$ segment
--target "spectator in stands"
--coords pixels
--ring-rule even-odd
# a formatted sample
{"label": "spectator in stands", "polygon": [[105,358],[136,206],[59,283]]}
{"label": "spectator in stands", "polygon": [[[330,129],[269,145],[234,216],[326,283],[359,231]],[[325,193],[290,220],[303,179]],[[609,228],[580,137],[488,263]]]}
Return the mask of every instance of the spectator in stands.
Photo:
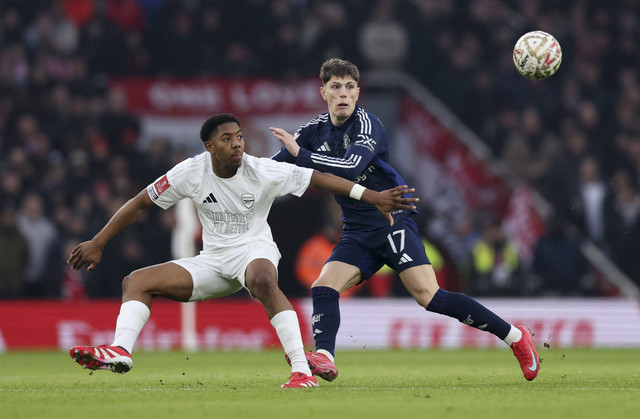
{"label": "spectator in stands", "polygon": [[[145,76],[152,73],[152,57],[149,51],[144,44],[143,34],[141,32],[133,31],[128,31],[124,36],[123,66],[121,70],[123,75],[132,76]],[[202,41],[203,42],[210,38],[205,37]]]}
{"label": "spectator in stands", "polygon": [[[640,10],[627,0],[611,8],[590,2],[546,2],[543,9],[534,2],[477,1],[460,3],[452,0],[392,2],[388,0],[361,1],[292,1],[76,0],[0,2],[0,192],[18,202],[31,190],[40,191],[61,233],[81,230],[76,217],[64,215],[78,187],[96,194],[97,217],[106,217],[105,200],[112,197],[113,179],[106,177],[108,162],[129,153],[139,153],[137,141],[141,129],[136,117],[121,106],[119,111],[106,111],[109,77],[126,76],[260,76],[277,73],[289,78],[315,76],[319,59],[339,55],[357,63],[365,54],[357,41],[366,23],[397,19],[408,34],[408,49],[404,69],[421,81],[489,145],[496,157],[504,158],[555,205],[565,203],[554,180],[548,187],[550,162],[567,161],[554,156],[568,152],[548,146],[570,136],[585,138],[587,154],[594,157],[603,180],[609,180],[622,167],[636,183],[640,182],[640,86],[637,69],[640,65],[640,43],[635,42]],[[555,35],[564,49],[563,63],[557,74],[547,80],[532,83],[514,72],[510,54],[516,39],[525,31],[538,27]],[[129,178],[129,184],[146,184],[142,164],[117,179]],[[556,164],[569,179],[579,180],[579,164]],[[608,235],[608,246],[622,246],[626,236]],[[164,62],[168,50],[187,61]],[[48,157],[37,162],[30,157],[45,156],[33,150],[47,150]],[[28,141],[20,132],[24,129],[31,131]],[[221,22],[234,22],[234,26],[221,28]],[[136,154],[136,162],[144,161],[144,154]],[[196,39],[196,46],[184,41]]]}
{"label": "spectator in stands", "polygon": [[640,258],[637,253],[640,248],[640,195],[637,187],[632,180],[629,174],[620,170],[613,178],[613,193],[605,208],[607,225],[606,226],[606,238],[611,257],[625,273],[640,286]]}
{"label": "spectator in stands", "polygon": [[194,25],[193,18],[187,10],[182,9],[175,14],[170,21],[168,27],[162,27],[160,33],[156,32],[156,36],[160,36],[160,42],[155,43],[156,49],[154,53],[155,61],[155,66],[160,70],[160,74],[164,74],[179,77],[187,76],[195,74],[196,70],[200,65],[199,46],[199,40],[197,37],[197,29]]}
{"label": "spectator in stands", "polygon": [[518,132],[513,132],[511,137],[507,139],[502,157],[511,168],[515,172],[527,181],[534,187],[548,194],[551,188],[548,183],[551,166],[558,152],[558,140],[553,132],[546,130],[539,109],[532,107],[528,107],[521,112]]}
{"label": "spectator in stands", "polygon": [[227,48],[221,63],[221,74],[228,76],[243,76],[247,77],[256,73],[261,66],[261,63],[258,56],[254,52],[246,43],[237,41],[239,42],[232,42]]}
{"label": "spectator in stands", "polygon": [[275,29],[276,33],[268,46],[268,51],[264,56],[264,62],[266,74],[275,77],[286,79],[294,79],[300,75],[300,70],[295,67],[282,68],[282,62],[295,62],[303,53],[300,43],[300,30],[297,24],[290,22],[286,22]]}
{"label": "spectator in stands", "polygon": [[122,64],[123,38],[122,31],[119,27],[109,20],[106,15],[106,11],[100,8],[96,8],[90,20],[82,27],[80,40],[77,53],[86,60],[89,70],[91,74],[102,74],[113,75],[121,73]]}
{"label": "spectator in stands", "polygon": [[123,30],[128,31],[140,31],[144,29],[146,25],[146,21],[144,13],[139,1],[133,0],[107,0],[106,10],[106,14],[110,20]]}
{"label": "spectator in stands", "polygon": [[559,211],[567,214],[577,211],[576,205],[580,200],[579,195],[579,168],[582,160],[589,155],[589,146],[588,139],[584,133],[577,128],[574,120],[565,120],[563,126],[563,130],[562,137],[563,143],[552,163],[550,168],[549,179],[549,183],[553,186],[549,189],[547,197],[552,205]]}
{"label": "spectator in stands", "polygon": [[11,201],[17,202],[21,195],[23,188],[23,180],[19,173],[13,170],[9,169],[5,169],[0,175],[0,195],[3,201]]}
{"label": "spectator in stands", "polygon": [[200,48],[199,54],[200,64],[203,74],[211,76],[220,74],[219,62],[221,61],[224,47],[224,31],[222,25],[220,13],[218,9],[212,5],[205,5],[198,17],[198,26],[196,27]]}
{"label": "spectator in stands", "polygon": [[566,218],[561,214],[555,214],[547,223],[546,233],[537,242],[534,251],[532,267],[534,278],[525,285],[527,294],[546,296],[578,296],[593,295],[594,291],[593,279],[589,275],[587,262],[580,248],[580,239],[575,228],[568,224]]}
{"label": "spectator in stands", "polygon": [[587,156],[582,159],[579,168],[579,177],[578,194],[579,200],[576,204],[580,217],[577,221],[578,228],[581,228],[585,235],[597,245],[603,245],[605,236],[605,201],[607,193],[606,185],[600,176],[600,172],[597,160],[591,156]]}
{"label": "spectator in stands", "polygon": [[127,104],[128,100],[126,92],[119,88],[113,88],[108,90],[105,110],[101,114],[98,128],[100,132],[105,135],[110,147],[116,152],[125,156],[132,161],[144,160],[136,158],[139,153],[136,143],[140,134],[140,125],[137,117],[127,111]]}
{"label": "spectator in stands", "polygon": [[302,38],[303,47],[313,59],[311,63],[306,63],[307,74],[315,74],[317,70],[317,60],[323,60],[334,56],[351,57],[359,57],[359,50],[357,44],[357,38],[358,23],[369,12],[361,7],[355,12],[360,14],[359,20],[349,20],[347,2],[327,1],[316,1],[311,3],[303,25]]}
{"label": "spectator in stands", "polygon": [[399,70],[404,66],[407,55],[409,43],[408,32],[401,23],[395,17],[395,10],[394,9],[396,2],[392,0],[382,0],[375,4],[371,18],[360,28],[359,37],[359,46],[368,70]]}
{"label": "spectator in stands", "polygon": [[29,251],[28,242],[16,224],[16,204],[10,200],[3,200],[0,212],[0,256],[0,294],[0,298],[14,298],[23,296],[23,292],[25,285],[25,271],[28,267],[29,255]]}
{"label": "spectator in stands", "polygon": [[495,219],[486,222],[482,229],[482,237],[471,247],[472,259],[470,282],[470,294],[477,296],[516,296],[521,295],[521,276],[523,272],[519,255],[516,246],[508,240],[499,221]]}
{"label": "spectator in stands", "polygon": [[59,285],[55,280],[55,276],[49,269],[56,257],[57,246],[59,237],[56,227],[46,215],[42,197],[36,193],[29,193],[24,198],[17,215],[17,225],[21,233],[26,237],[29,248],[29,263],[26,273],[26,295],[32,297],[59,297]]}

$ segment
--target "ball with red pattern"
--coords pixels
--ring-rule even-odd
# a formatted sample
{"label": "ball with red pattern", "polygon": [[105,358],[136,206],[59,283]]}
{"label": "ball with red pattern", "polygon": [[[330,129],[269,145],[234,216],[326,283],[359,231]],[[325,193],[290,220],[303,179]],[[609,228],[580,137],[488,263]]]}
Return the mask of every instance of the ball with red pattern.
{"label": "ball with red pattern", "polygon": [[557,71],[562,61],[562,51],[559,42],[551,35],[542,31],[533,31],[525,34],[516,42],[513,52],[513,61],[518,72],[522,75],[530,79],[544,79],[549,77]]}

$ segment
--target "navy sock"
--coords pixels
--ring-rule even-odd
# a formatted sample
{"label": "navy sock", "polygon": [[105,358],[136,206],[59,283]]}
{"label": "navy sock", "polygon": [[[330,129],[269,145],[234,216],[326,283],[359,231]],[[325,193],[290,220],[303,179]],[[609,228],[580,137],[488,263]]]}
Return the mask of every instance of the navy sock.
{"label": "navy sock", "polygon": [[427,307],[428,311],[434,312],[458,319],[461,322],[470,326],[492,333],[502,340],[506,337],[511,328],[511,325],[491,311],[472,298],[462,293],[449,292],[441,289],[439,289]]}
{"label": "navy sock", "polygon": [[335,343],[337,334],[340,324],[339,297],[339,292],[329,287],[320,286],[311,288],[311,292],[313,303],[312,328],[313,335],[316,345],[316,350],[322,349],[328,351],[335,356]]}

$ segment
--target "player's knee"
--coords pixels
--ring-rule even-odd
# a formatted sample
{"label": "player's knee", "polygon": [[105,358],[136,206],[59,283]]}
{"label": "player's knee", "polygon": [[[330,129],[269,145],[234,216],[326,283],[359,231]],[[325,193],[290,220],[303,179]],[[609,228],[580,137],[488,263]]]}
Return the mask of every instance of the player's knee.
{"label": "player's knee", "polygon": [[263,271],[257,273],[251,278],[247,278],[247,286],[252,295],[260,299],[261,297],[266,296],[271,294],[278,289],[276,278],[269,272]]}
{"label": "player's knee", "polygon": [[132,279],[131,274],[128,275],[123,278],[121,286],[122,292],[123,296],[124,295],[131,289]]}
{"label": "player's knee", "polygon": [[429,305],[433,298],[435,293],[435,291],[428,289],[422,289],[418,291],[413,290],[411,293],[417,303],[421,306],[425,308]]}
{"label": "player's knee", "polygon": [[143,291],[142,286],[144,281],[142,281],[136,271],[135,271],[124,277],[122,284],[122,294],[125,295],[132,293],[135,293]]}
{"label": "player's knee", "polygon": [[416,302],[421,306],[426,309],[432,299],[432,296],[430,295],[425,294],[415,297]]}

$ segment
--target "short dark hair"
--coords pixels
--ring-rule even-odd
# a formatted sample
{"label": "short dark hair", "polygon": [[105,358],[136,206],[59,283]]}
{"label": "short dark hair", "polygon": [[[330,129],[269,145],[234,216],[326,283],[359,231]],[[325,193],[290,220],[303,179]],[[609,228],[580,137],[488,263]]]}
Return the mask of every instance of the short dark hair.
{"label": "short dark hair", "polygon": [[214,115],[208,118],[203,124],[200,131],[200,137],[203,142],[208,141],[212,133],[221,125],[227,123],[234,122],[240,126],[240,123],[236,117],[231,114],[223,113]]}
{"label": "short dark hair", "polygon": [[349,76],[358,82],[360,75],[357,66],[350,62],[339,58],[332,58],[327,60],[322,64],[319,76],[324,86],[333,76],[336,76],[342,78]]}

